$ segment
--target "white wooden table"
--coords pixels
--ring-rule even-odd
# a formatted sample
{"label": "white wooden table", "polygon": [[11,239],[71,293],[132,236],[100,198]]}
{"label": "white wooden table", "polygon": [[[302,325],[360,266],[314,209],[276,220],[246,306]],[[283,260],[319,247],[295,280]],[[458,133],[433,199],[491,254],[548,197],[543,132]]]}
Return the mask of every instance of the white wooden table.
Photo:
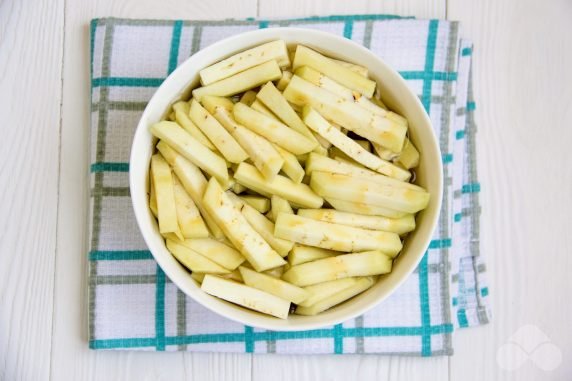
{"label": "white wooden table", "polygon": [[[158,0],[0,0],[0,105],[2,145],[0,159],[0,380],[156,380],[200,379],[205,380],[335,380],[432,379],[473,380],[512,379],[572,379],[572,350],[571,301],[572,241],[568,218],[572,211],[572,156],[568,148],[572,140],[572,2],[568,0],[354,0],[350,1],[268,0]],[[489,326],[454,333],[454,357],[420,358],[369,356],[337,356],[305,357],[264,355],[108,352],[87,350],[86,315],[86,249],[89,84],[88,21],[95,17],[206,19],[260,17],[269,18],[352,13],[391,13],[462,21],[463,35],[476,42],[475,56],[479,163],[482,186],[482,251],[487,258],[494,318]],[[505,371],[497,364],[497,351],[516,330],[528,323],[542,330],[563,353],[559,368],[547,373],[529,361],[515,371]]]}

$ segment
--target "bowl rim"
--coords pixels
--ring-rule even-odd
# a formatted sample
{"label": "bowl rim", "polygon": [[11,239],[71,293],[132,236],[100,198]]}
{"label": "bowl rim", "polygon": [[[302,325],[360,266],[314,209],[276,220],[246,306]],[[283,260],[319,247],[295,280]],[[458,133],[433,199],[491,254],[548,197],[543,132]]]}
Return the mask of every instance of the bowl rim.
{"label": "bowl rim", "polygon": [[[363,314],[377,306],[395,292],[411,275],[422,259],[429,246],[431,238],[429,234],[417,257],[400,279],[399,277],[384,295],[340,317],[330,317],[318,322],[298,322],[294,325],[286,325],[276,326],[264,323],[271,320],[251,321],[250,315],[241,313],[229,314],[222,310],[229,310],[212,301],[213,297],[207,294],[198,287],[197,290],[190,290],[182,286],[178,274],[172,274],[166,270],[167,264],[153,249],[154,244],[150,242],[150,238],[144,232],[148,230],[143,225],[148,217],[148,208],[142,208],[138,197],[134,197],[134,190],[139,188],[135,178],[134,172],[129,170],[129,185],[132,205],[139,230],[148,248],[158,265],[177,287],[199,304],[220,316],[242,324],[259,328],[277,331],[303,331],[327,327],[352,319]],[[145,133],[151,134],[147,128],[148,115],[159,97],[163,96],[163,90],[177,80],[181,72],[194,61],[221,47],[232,46],[232,42],[266,34],[272,35],[285,31],[292,33],[307,33],[323,38],[336,40],[341,43],[352,45],[352,49],[360,50],[362,54],[369,55],[382,67],[393,74],[395,80],[410,94],[418,109],[422,111],[421,116],[425,125],[432,126],[431,119],[420,100],[400,74],[372,51],[353,41],[329,32],[311,29],[295,27],[278,27],[276,28],[258,29],[234,35],[216,42],[200,50],[188,58],[171,73],[154,92],[141,115],[135,131],[131,147],[130,164],[137,160],[137,143]],[[443,196],[443,166],[440,160],[436,169],[432,169],[432,176],[437,176],[437,194],[432,193],[430,197],[435,198],[435,212],[430,219],[426,217],[424,223],[430,226],[430,231],[434,231],[437,225],[441,208]],[[435,132],[431,127],[430,140],[423,145],[431,144],[440,158],[441,152]],[[221,56],[226,58],[229,49],[225,48]],[[232,305],[234,311],[237,306]]]}

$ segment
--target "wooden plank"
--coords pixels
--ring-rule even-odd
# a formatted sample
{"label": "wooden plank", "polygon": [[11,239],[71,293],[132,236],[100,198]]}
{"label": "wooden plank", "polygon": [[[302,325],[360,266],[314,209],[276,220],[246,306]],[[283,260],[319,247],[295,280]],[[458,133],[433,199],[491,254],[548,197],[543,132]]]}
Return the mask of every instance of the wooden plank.
{"label": "wooden plank", "polygon": [[193,354],[186,354],[186,357],[191,359],[190,380],[221,381],[246,381],[252,379],[252,372],[251,367],[253,355],[249,354],[209,353],[195,353]]}
{"label": "wooden plank", "polygon": [[[569,230],[569,217],[571,213],[572,170],[569,165],[572,117],[572,51],[570,47],[572,43],[572,4],[566,0],[555,0],[548,3],[532,0],[491,1],[449,0],[448,18],[461,21],[464,35],[474,40],[474,71],[477,108],[479,169],[482,185],[481,251],[486,257],[491,289],[493,320],[491,326],[455,332],[455,355],[451,360],[451,378],[467,380],[516,379],[520,380],[569,379],[572,369],[572,339],[569,320],[571,308],[564,298],[572,292],[570,279],[572,240]],[[502,368],[507,362],[497,361],[497,352],[517,330],[528,324],[536,326],[561,350],[562,361],[555,371],[546,372],[529,360],[516,370],[509,371]],[[512,362],[519,354],[516,348],[509,357]],[[540,360],[539,365],[547,364],[546,360]]]}
{"label": "wooden plank", "polygon": [[389,367],[388,379],[391,380],[426,381],[440,381],[449,379],[449,357],[444,356],[427,358],[411,357],[405,357],[391,357]]}
{"label": "wooden plank", "polygon": [[11,380],[45,379],[49,376],[56,239],[58,175],[62,48],[63,44],[63,1],[38,1],[33,4],[27,2],[7,0],[0,5],[0,112],[3,120],[0,126],[3,147],[0,151],[0,202],[2,213],[0,230],[0,379]]}
{"label": "wooden plank", "polygon": [[445,18],[446,4],[446,0],[432,0],[428,1],[422,0],[392,0],[384,1],[366,0],[344,1],[316,1],[294,0],[289,1],[277,0],[260,0],[258,16],[262,18],[279,18],[300,17],[353,14],[393,14],[407,16],[415,16],[419,18]]}
{"label": "wooden plank", "polygon": [[[82,365],[73,366],[74,371],[59,370],[56,375],[74,375],[70,380],[170,380],[233,381],[247,381],[251,380],[250,371],[250,355],[195,353],[185,353],[181,352],[173,353],[142,352],[110,351],[92,351],[82,350],[78,353],[74,353],[70,350],[67,354],[70,358],[70,362],[63,367],[71,367],[72,356],[74,361],[80,361]],[[61,380],[54,374],[52,380]]]}
{"label": "wooden plank", "polygon": [[283,355],[270,355],[268,356],[255,356],[253,363],[253,381],[264,381],[268,379],[268,375],[272,374],[272,381],[309,380],[357,380],[384,379],[389,373],[389,357],[349,355],[347,356],[331,355],[309,356]]}
{"label": "wooden plank", "polygon": [[425,358],[390,356],[362,355],[343,355],[298,356],[270,355],[268,356],[255,356],[253,364],[253,381],[263,381],[268,379],[268,375],[272,374],[273,381],[306,380],[338,380],[342,381],[353,380],[381,380],[385,379],[408,380],[448,380],[448,357]]}
{"label": "wooden plank", "polygon": [[88,177],[89,153],[88,139],[89,133],[89,22],[91,18],[108,16],[136,18],[203,19],[240,18],[253,17],[256,13],[256,0],[195,2],[180,0],[171,0],[159,3],[149,0],[115,2],[111,0],[103,0],[87,3],[77,0],[68,0],[66,8],[66,29],[64,71],[60,200],[58,246],[56,272],[53,351],[51,371],[51,378],[55,380],[96,379],[138,380],[143,379],[202,379],[213,380],[237,378],[250,379],[250,358],[246,355],[218,354],[159,354],[119,351],[90,351],[87,347],[87,326],[86,277]]}

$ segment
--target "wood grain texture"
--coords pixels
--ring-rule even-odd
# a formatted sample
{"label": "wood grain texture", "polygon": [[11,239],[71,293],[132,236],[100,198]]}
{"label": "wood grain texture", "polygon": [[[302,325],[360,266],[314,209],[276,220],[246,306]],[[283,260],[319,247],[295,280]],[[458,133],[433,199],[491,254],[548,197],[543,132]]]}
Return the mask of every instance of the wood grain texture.
{"label": "wood grain texture", "polygon": [[208,2],[173,0],[158,3],[149,0],[116,2],[109,0],[88,3],[78,0],[67,0],[66,8],[64,74],[61,147],[60,200],[58,246],[56,270],[53,347],[51,365],[51,380],[77,380],[81,379],[100,380],[159,380],[200,379],[211,380],[250,379],[250,356],[227,354],[192,354],[188,353],[160,354],[120,351],[116,352],[90,351],[87,347],[87,306],[86,302],[87,286],[86,274],[88,178],[89,86],[89,22],[91,18],[107,16],[137,18],[208,19],[253,17],[257,13],[255,0],[231,1],[217,0]]}
{"label": "wood grain texture", "polygon": [[293,0],[289,1],[279,0],[260,0],[259,7],[259,17],[268,18],[306,17],[318,15],[322,16],[331,15],[356,14],[391,14],[409,16],[415,16],[419,18],[445,18],[446,14],[446,0],[406,0],[408,1],[398,0],[381,1],[371,0],[337,1],[329,1],[325,0],[319,1]]}
{"label": "wood grain texture", "polygon": [[327,380],[331,381],[364,380],[383,380],[436,381],[448,379],[448,357],[423,358],[413,357],[363,355],[348,355],[340,356],[334,355],[312,356],[287,356],[265,355],[254,357],[253,368],[253,381],[265,381],[272,375],[272,381],[309,380]]}
{"label": "wood grain texture", "polygon": [[[448,18],[461,20],[465,36],[474,40],[475,84],[477,105],[479,174],[481,178],[483,211],[481,228],[482,250],[487,259],[493,304],[493,322],[489,327],[457,332],[455,338],[455,355],[451,361],[451,379],[478,380],[507,379],[530,380],[546,379],[557,380],[569,379],[572,372],[572,331],[570,327],[570,305],[565,301],[572,291],[570,279],[572,240],[569,230],[569,216],[571,211],[572,169],[568,164],[572,158],[568,144],[572,141],[572,31],[572,2],[564,0],[546,2],[530,0],[491,1],[449,0]],[[496,361],[497,351],[515,331],[526,324],[536,325],[562,350],[563,360],[559,368],[551,372],[544,372],[529,361],[516,371],[504,371]]]}
{"label": "wood grain texture", "polygon": [[0,380],[26,380],[47,378],[49,372],[52,320],[54,265],[55,261],[59,151],[58,145],[60,118],[62,43],[63,35],[63,0],[38,2],[33,6],[21,1],[4,0],[0,5],[0,104],[2,147],[0,151],[0,202],[2,214],[0,221]]}

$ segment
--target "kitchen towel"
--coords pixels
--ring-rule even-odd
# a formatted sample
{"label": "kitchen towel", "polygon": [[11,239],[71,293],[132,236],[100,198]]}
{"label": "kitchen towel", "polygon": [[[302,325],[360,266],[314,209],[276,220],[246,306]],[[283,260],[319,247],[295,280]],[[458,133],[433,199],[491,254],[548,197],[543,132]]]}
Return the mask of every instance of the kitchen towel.
{"label": "kitchen towel", "polygon": [[[452,333],[457,328],[486,324],[490,320],[484,262],[479,252],[479,185],[476,166],[474,109],[471,81],[472,43],[459,38],[459,23],[439,20],[420,20],[384,15],[323,16],[292,20],[236,20],[214,21],[141,20],[107,18],[92,20],[91,27],[91,114],[89,295],[89,346],[93,349],[110,349],[268,353],[292,354],[365,353],[432,356],[453,354]],[[199,305],[179,291],[157,265],[139,233],[132,209],[128,186],[129,156],[133,134],[146,103],[168,74],[193,53],[223,38],[254,29],[293,26],[322,30],[343,36],[367,47],[398,71],[418,95],[430,116],[441,147],[445,182],[444,200],[439,223],[427,252],[416,270],[396,292],[380,305],[362,316],[328,328],[296,332],[275,332],[250,327],[225,319]]]}

